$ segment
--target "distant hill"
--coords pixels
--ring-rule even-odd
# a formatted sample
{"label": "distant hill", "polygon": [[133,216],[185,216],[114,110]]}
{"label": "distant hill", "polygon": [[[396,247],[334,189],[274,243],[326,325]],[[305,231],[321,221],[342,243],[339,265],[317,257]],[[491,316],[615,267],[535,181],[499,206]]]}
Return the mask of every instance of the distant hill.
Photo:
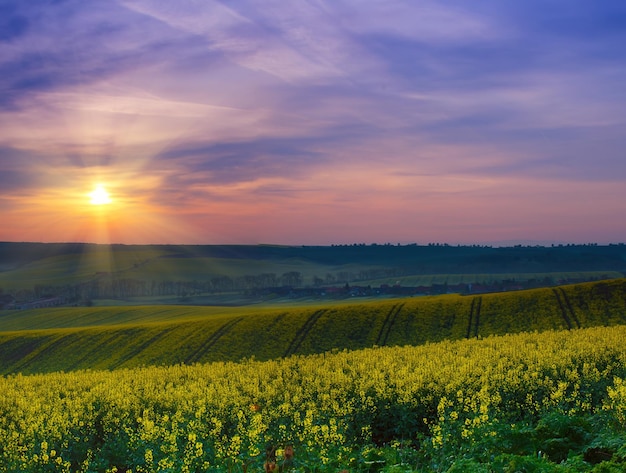
{"label": "distant hill", "polygon": [[120,259],[126,262],[134,258],[138,262],[144,261],[147,255],[158,258],[210,258],[234,260],[279,261],[299,260],[314,264],[336,266],[352,264],[411,268],[414,274],[431,274],[441,272],[463,273],[470,272],[533,272],[626,270],[626,244],[603,245],[578,245],[493,247],[487,246],[452,246],[445,244],[416,245],[364,244],[325,246],[232,245],[102,245],[79,243],[28,243],[0,242],[0,267],[4,269],[15,268],[47,258],[63,256],[87,256],[95,253],[108,254],[113,261]]}
{"label": "distant hill", "polygon": [[126,299],[134,297],[184,297],[225,293],[254,293],[267,288],[339,286],[346,284],[377,285],[468,284],[503,281],[533,281],[523,287],[554,285],[561,281],[579,281],[623,277],[626,272],[626,245],[580,245],[545,247],[521,247],[496,248],[481,246],[415,245],[348,245],[326,246],[218,245],[103,245],[72,243],[18,243],[0,242],[0,292],[22,302],[54,297],[81,304],[94,299]]}
{"label": "distant hill", "polygon": [[92,369],[111,369],[151,365],[189,364],[214,361],[234,361],[252,357],[263,360],[296,355],[375,346],[416,345],[432,342],[534,331],[564,330],[598,326],[626,324],[626,278],[551,288],[470,296],[453,295],[392,299],[356,304],[340,303],[314,306],[274,308],[229,308],[161,306],[39,309],[26,311],[5,311],[0,314],[0,366],[3,373],[27,373]]}

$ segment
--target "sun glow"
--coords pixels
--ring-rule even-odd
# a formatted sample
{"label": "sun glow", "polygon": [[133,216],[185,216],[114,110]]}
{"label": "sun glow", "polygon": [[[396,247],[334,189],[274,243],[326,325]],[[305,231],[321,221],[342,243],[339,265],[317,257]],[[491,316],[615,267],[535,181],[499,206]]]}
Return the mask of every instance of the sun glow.
{"label": "sun glow", "polygon": [[97,185],[93,191],[89,195],[91,204],[96,205],[103,205],[110,204],[112,201],[110,195],[102,185]]}

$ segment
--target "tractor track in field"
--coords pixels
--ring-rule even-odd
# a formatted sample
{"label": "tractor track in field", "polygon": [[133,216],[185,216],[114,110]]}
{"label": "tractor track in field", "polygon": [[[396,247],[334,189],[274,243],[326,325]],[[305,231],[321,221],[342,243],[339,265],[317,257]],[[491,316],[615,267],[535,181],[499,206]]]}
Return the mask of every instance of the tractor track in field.
{"label": "tractor track in field", "polygon": [[567,294],[563,288],[561,287],[558,288],[561,293],[563,299],[572,319],[578,328],[581,328],[581,324],[575,312]]}
{"label": "tractor track in field", "polygon": [[194,353],[187,357],[185,361],[187,363],[193,363],[198,361],[205,354],[216,344],[218,340],[226,334],[236,325],[244,319],[244,317],[239,317],[225,323],[212,334]]}
{"label": "tractor track in field", "polygon": [[290,356],[296,353],[299,348],[304,340],[308,335],[310,331],[314,325],[325,312],[327,312],[327,309],[324,309],[316,311],[310,315],[302,327],[297,331],[295,336],[290,343],[285,352],[284,357]]}
{"label": "tractor track in field", "polygon": [[23,368],[27,366],[31,361],[41,357],[45,357],[47,353],[53,352],[57,347],[61,346],[66,343],[69,338],[71,341],[71,335],[66,334],[54,339],[47,343],[43,344],[43,346],[38,352],[34,353],[29,353],[21,359],[19,363],[15,365],[14,370],[18,371]]}
{"label": "tractor track in field", "polygon": [[128,332],[130,331],[131,335],[135,333],[140,329],[123,330],[107,331],[105,336],[99,336],[98,338],[101,345],[95,344],[90,345],[89,349],[85,348],[81,348],[81,356],[75,359],[73,359],[69,369],[72,370],[80,369],[83,363],[93,357],[94,353],[98,351],[101,346],[105,346],[110,343],[117,343],[116,340],[128,338]]}
{"label": "tractor track in field", "polygon": [[553,288],[553,292],[557,300],[562,316],[566,323],[569,329],[581,327],[580,321],[576,315],[569,299],[563,288],[559,287],[560,288]]}
{"label": "tractor track in field", "polygon": [[556,288],[553,288],[552,291],[555,297],[561,313],[561,316],[564,321],[566,325],[568,330],[570,330],[573,328],[572,321],[569,315],[560,293]]}
{"label": "tractor track in field", "polygon": [[122,364],[131,359],[139,354],[151,345],[156,342],[162,338],[170,332],[170,330],[161,330],[155,335],[150,338],[137,346],[133,348],[122,358],[114,363],[111,367],[111,369],[115,369],[121,366]]}
{"label": "tractor track in field", "polygon": [[381,346],[386,346],[390,332],[392,328],[395,323],[397,316],[404,306],[404,302],[400,304],[395,304],[390,310],[387,314],[384,321],[376,340],[376,345]]}
{"label": "tractor track in field", "polygon": [[466,336],[467,340],[471,337],[478,337],[478,333],[480,320],[480,314],[482,303],[482,297],[476,297],[472,299]]}

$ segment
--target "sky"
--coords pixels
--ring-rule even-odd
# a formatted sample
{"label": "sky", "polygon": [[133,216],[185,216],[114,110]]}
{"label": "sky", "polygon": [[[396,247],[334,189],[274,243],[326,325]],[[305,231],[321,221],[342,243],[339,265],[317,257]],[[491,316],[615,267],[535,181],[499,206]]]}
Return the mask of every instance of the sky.
{"label": "sky", "polygon": [[[207,0],[0,0],[0,241],[86,242],[141,244],[255,244],[320,245],[354,243],[399,243],[502,244],[523,242],[610,243],[626,242],[626,3],[621,0],[530,0],[506,2],[499,0],[236,0],[223,2]],[[109,195],[100,201],[90,198],[96,189]]]}

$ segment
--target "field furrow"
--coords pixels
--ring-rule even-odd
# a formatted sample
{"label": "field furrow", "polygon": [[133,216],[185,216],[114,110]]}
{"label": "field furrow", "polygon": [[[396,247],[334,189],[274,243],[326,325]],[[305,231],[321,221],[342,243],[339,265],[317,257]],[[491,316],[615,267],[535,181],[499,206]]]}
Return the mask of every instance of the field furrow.
{"label": "field furrow", "polygon": [[196,362],[200,360],[206,353],[210,351],[212,347],[216,344],[218,340],[231,330],[236,324],[240,323],[244,319],[240,317],[225,323],[209,337],[206,340],[200,347],[198,350],[197,350],[185,360],[188,364]]}
{"label": "field furrow", "polygon": [[573,327],[572,322],[570,318],[567,310],[563,301],[561,297],[561,293],[557,289],[553,289],[553,293],[555,297],[562,317],[566,324],[568,329],[572,329]]}
{"label": "field furrow", "polygon": [[570,317],[573,321],[577,328],[581,328],[581,324],[567,295],[566,291],[561,287],[556,290],[560,292],[562,300],[568,313]]}
{"label": "field furrow", "polygon": [[476,303],[477,298],[473,298],[471,304],[469,314],[469,318],[467,327],[466,336],[465,338],[469,339],[471,337],[472,331],[472,326],[474,318],[475,309]]}
{"label": "field furrow", "polygon": [[397,316],[398,308],[399,304],[394,304],[386,315],[381,328],[377,336],[376,341],[376,345],[381,346],[385,345],[388,338],[391,324],[391,321]]}
{"label": "field furrow", "polygon": [[287,348],[284,355],[286,357],[291,355],[296,354],[301,345],[315,324],[319,319],[327,310],[322,309],[315,312],[308,318],[303,326],[296,333],[294,338]]}
{"label": "field furrow", "polygon": [[482,303],[482,297],[478,297],[475,299],[476,303],[474,309],[474,321],[473,336],[477,338],[478,337],[480,320],[480,314]]}

